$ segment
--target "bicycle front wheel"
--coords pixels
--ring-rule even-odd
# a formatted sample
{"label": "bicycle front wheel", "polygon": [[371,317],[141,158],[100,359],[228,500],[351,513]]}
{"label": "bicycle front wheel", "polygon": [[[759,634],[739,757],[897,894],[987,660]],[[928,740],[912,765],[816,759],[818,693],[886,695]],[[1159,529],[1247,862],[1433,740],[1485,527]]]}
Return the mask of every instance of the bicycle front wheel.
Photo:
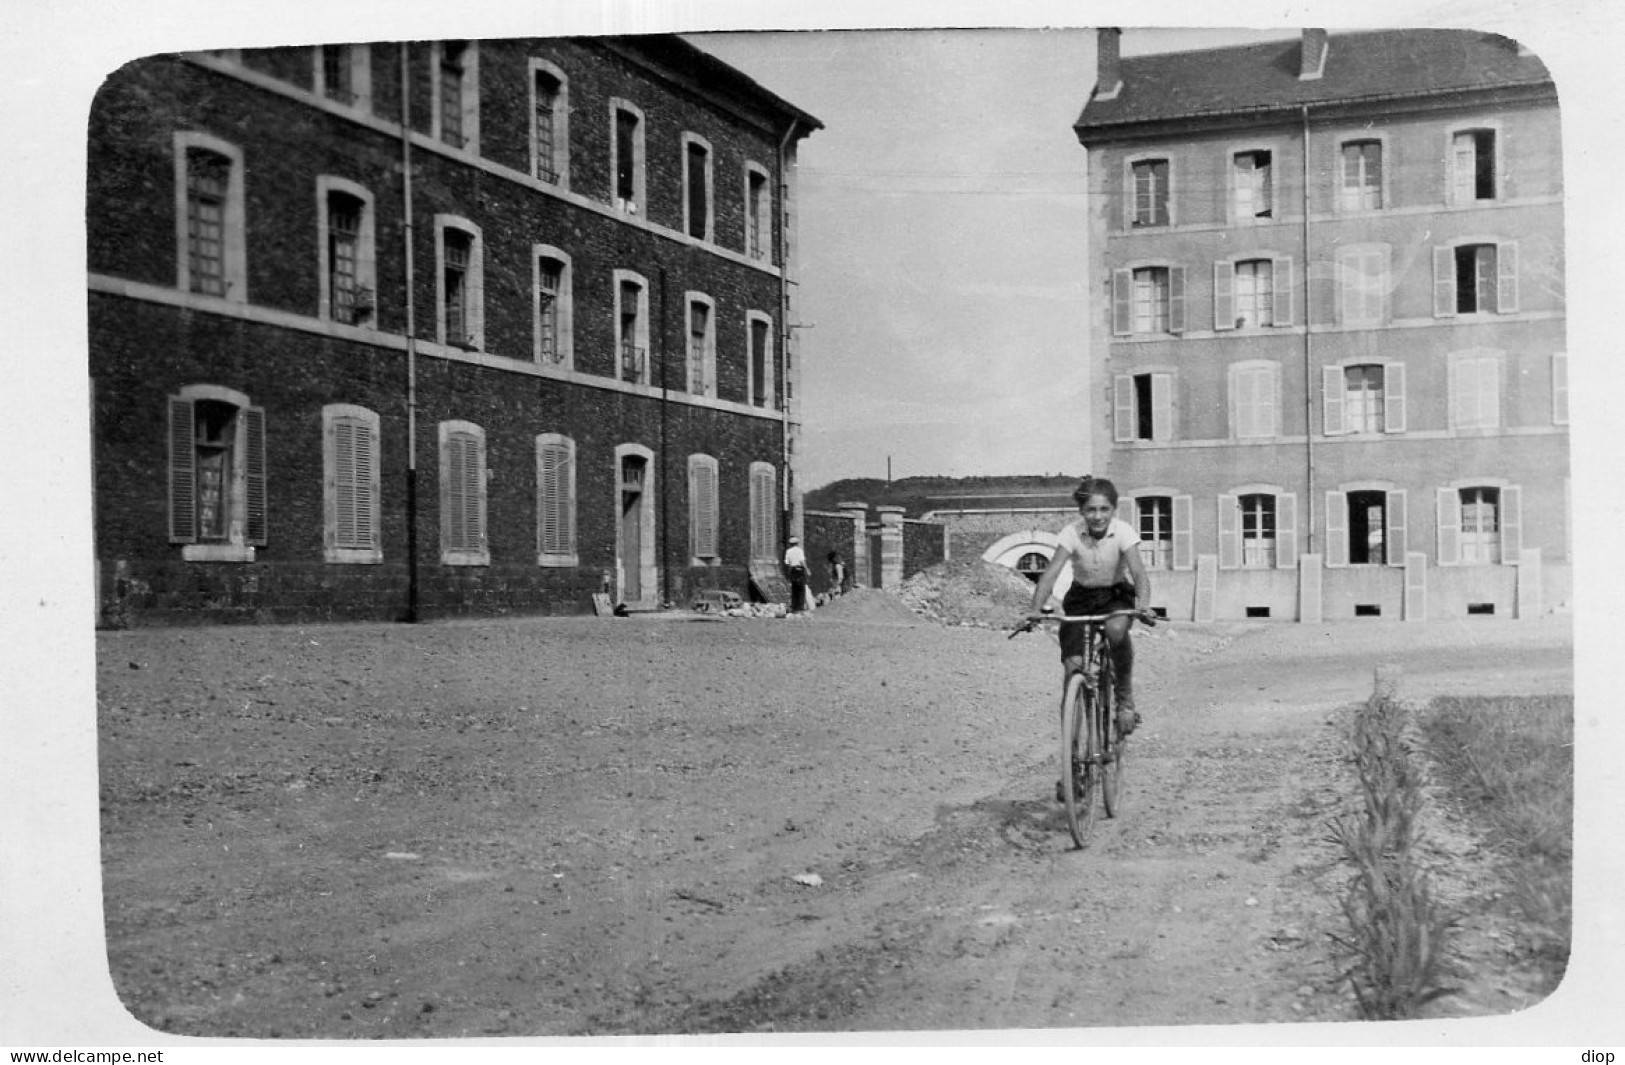
{"label": "bicycle front wheel", "polygon": [[1077,849],[1084,847],[1094,820],[1092,793],[1094,781],[1093,767],[1089,759],[1090,717],[1090,690],[1080,673],[1069,676],[1064,692],[1061,709],[1061,791],[1069,829]]}
{"label": "bicycle front wheel", "polygon": [[1115,818],[1120,807],[1119,787],[1123,770],[1124,740],[1117,734],[1116,709],[1113,669],[1108,655],[1098,673],[1095,723],[1098,730],[1095,750],[1101,752],[1101,780],[1103,804],[1107,818]]}

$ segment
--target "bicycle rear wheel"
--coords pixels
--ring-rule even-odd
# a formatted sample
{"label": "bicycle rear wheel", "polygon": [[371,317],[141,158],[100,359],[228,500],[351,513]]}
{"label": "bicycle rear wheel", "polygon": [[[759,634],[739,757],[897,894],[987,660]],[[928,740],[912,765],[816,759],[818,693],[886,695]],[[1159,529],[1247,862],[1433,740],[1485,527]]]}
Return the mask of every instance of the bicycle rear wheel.
{"label": "bicycle rear wheel", "polygon": [[1069,677],[1064,691],[1061,710],[1061,790],[1070,832],[1077,848],[1084,846],[1093,824],[1094,812],[1092,797],[1094,774],[1088,755],[1091,725],[1089,709],[1090,691],[1081,674],[1074,674]]}
{"label": "bicycle rear wheel", "polygon": [[1101,779],[1103,804],[1107,818],[1115,818],[1120,807],[1119,788],[1122,773],[1125,742],[1117,733],[1115,690],[1113,669],[1109,654],[1104,657],[1098,674],[1097,713],[1095,717],[1097,728],[1096,750],[1101,751]]}

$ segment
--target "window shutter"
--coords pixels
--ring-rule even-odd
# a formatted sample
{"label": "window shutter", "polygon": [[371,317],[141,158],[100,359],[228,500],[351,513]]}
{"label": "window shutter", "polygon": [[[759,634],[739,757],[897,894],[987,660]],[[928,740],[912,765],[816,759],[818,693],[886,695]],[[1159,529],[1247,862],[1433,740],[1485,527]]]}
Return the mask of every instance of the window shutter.
{"label": "window shutter", "polygon": [[461,494],[464,443],[462,434],[454,433],[447,437],[442,449],[441,489],[442,505],[442,548],[448,550],[462,549],[464,543],[463,499]]}
{"label": "window shutter", "polygon": [[1504,486],[1500,491],[1500,515],[1501,559],[1504,564],[1517,564],[1523,545],[1521,530],[1521,486]]}
{"label": "window shutter", "polygon": [[1280,435],[1279,382],[1279,370],[1276,365],[1256,373],[1259,394],[1260,420],[1263,435],[1274,437]]}
{"label": "window shutter", "polygon": [[1566,353],[1557,353],[1552,356],[1552,419],[1554,425],[1569,425],[1568,381],[1567,358]]}
{"label": "window shutter", "polygon": [[1326,525],[1325,564],[1329,567],[1343,567],[1349,565],[1349,540],[1347,494],[1341,491],[1327,491],[1326,496]]}
{"label": "window shutter", "polygon": [[1345,435],[1347,431],[1345,413],[1346,406],[1345,389],[1345,372],[1342,366],[1331,365],[1323,367],[1323,433],[1327,436]]}
{"label": "window shutter", "polygon": [[357,441],[358,447],[357,465],[358,495],[358,547],[377,548],[381,546],[380,522],[381,496],[381,483],[379,453],[379,431],[376,425],[365,423],[358,427]]}
{"label": "window shutter", "polygon": [[1182,265],[1168,268],[1169,288],[1169,331],[1176,334],[1183,333],[1186,327],[1185,269]]}
{"label": "window shutter", "polygon": [[1297,516],[1296,495],[1292,493],[1283,493],[1276,496],[1276,567],[1283,569],[1296,569],[1298,563]]}
{"label": "window shutter", "polygon": [[249,407],[242,411],[245,421],[246,453],[245,457],[246,541],[248,545],[261,546],[267,544],[267,471],[265,447],[265,417],[263,408]]}
{"label": "window shutter", "polygon": [[1471,364],[1459,357],[1453,357],[1447,361],[1448,426],[1453,429],[1467,423],[1468,411],[1464,401],[1464,381],[1471,376]]}
{"label": "window shutter", "polygon": [[1216,261],[1214,265],[1214,330],[1229,330],[1234,328],[1236,316],[1234,302],[1234,263],[1227,261]]}
{"label": "window shutter", "polygon": [[353,419],[337,418],[330,425],[333,471],[333,486],[334,512],[331,532],[334,548],[353,548],[357,546],[357,480],[355,439],[357,427]]}
{"label": "window shutter", "polygon": [[485,482],[485,442],[483,436],[477,436],[470,440],[467,489],[472,502],[470,529],[473,550],[482,550],[486,547]]}
{"label": "window shutter", "polygon": [[719,555],[718,535],[718,470],[716,464],[712,463],[706,465],[702,471],[702,486],[703,490],[702,509],[704,520],[702,547],[706,556],[714,557]]}
{"label": "window shutter", "polygon": [[1165,441],[1172,439],[1172,384],[1173,378],[1171,374],[1158,373],[1151,376],[1152,396],[1152,440]]}
{"label": "window shutter", "polygon": [[1456,286],[1454,248],[1444,246],[1436,246],[1433,250],[1434,284],[1434,316],[1439,317],[1451,317],[1456,315]]}
{"label": "window shutter", "polygon": [[1124,269],[1113,270],[1113,329],[1114,335],[1122,336],[1131,334],[1133,329],[1132,306],[1132,272]]}
{"label": "window shutter", "polygon": [[1408,531],[1407,494],[1405,490],[1392,490],[1387,493],[1386,502],[1386,512],[1385,549],[1388,564],[1396,566],[1403,565],[1408,551]]}
{"label": "window shutter", "polygon": [[560,448],[554,442],[543,442],[538,445],[537,460],[539,554],[560,553],[561,528],[560,485],[559,477],[561,461]]}
{"label": "window shutter", "polygon": [[194,411],[192,400],[170,398],[168,410],[169,453],[169,543],[196,543],[196,465]]}
{"label": "window shutter", "polygon": [[1118,442],[1133,441],[1137,435],[1137,428],[1135,424],[1136,405],[1132,377],[1128,375],[1117,375],[1114,380],[1114,441]]}
{"label": "window shutter", "polygon": [[1515,313],[1519,310],[1518,246],[1516,242],[1503,242],[1497,245],[1497,302],[1496,309],[1498,313]]}
{"label": "window shutter", "polygon": [[559,549],[561,553],[572,554],[577,552],[576,533],[576,498],[574,473],[575,467],[575,448],[573,443],[561,444],[558,477],[558,503],[560,532]]}
{"label": "window shutter", "polygon": [[1475,172],[1476,154],[1473,134],[1469,131],[1454,133],[1452,158],[1453,172],[1452,177],[1453,203],[1460,205],[1471,203],[1474,199],[1475,189]]}
{"label": "window shutter", "polygon": [[1274,198],[1273,175],[1273,153],[1266,156],[1269,161],[1254,171],[1259,176],[1256,184],[1258,201],[1254,205],[1254,211],[1259,214],[1273,214]]}
{"label": "window shutter", "polygon": [[1460,561],[1461,507],[1459,491],[1454,488],[1438,488],[1436,495],[1437,560],[1439,565],[1458,565]]}
{"label": "window shutter", "polygon": [[1220,494],[1217,499],[1218,539],[1218,557],[1220,569],[1237,569],[1240,565],[1240,515],[1237,496]]}
{"label": "window shutter", "polygon": [[1405,432],[1407,419],[1405,363],[1383,363],[1383,407],[1384,431],[1390,433]]}
{"label": "window shutter", "polygon": [[1294,316],[1293,260],[1289,256],[1273,259],[1272,274],[1273,325],[1278,326],[1289,326],[1293,324]]}
{"label": "window shutter", "polygon": [[1173,567],[1177,570],[1189,570],[1194,566],[1193,535],[1193,504],[1192,497],[1188,495],[1173,496],[1172,510]]}
{"label": "window shutter", "polygon": [[1498,427],[1501,423],[1500,400],[1500,359],[1493,357],[1484,357],[1474,360],[1477,364],[1477,391],[1475,409],[1477,413],[1477,420],[1474,424],[1484,427]]}
{"label": "window shutter", "polygon": [[1117,518],[1129,526],[1138,537],[1140,531],[1137,502],[1133,497],[1125,496],[1120,499],[1117,510]]}

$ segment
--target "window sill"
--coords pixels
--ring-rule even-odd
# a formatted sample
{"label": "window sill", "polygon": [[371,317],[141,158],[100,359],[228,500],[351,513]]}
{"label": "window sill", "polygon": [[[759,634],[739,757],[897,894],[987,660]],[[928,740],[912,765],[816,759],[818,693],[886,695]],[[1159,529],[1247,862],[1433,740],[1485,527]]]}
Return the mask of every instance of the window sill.
{"label": "window sill", "polygon": [[537,559],[537,564],[542,567],[553,568],[566,568],[579,566],[579,558],[577,554],[571,553],[567,554],[561,553],[539,553]]}
{"label": "window sill", "polygon": [[325,548],[324,553],[324,562],[331,564],[380,564],[383,560],[382,550],[377,548]]}
{"label": "window sill", "polygon": [[255,561],[255,550],[253,546],[233,544],[189,544],[182,547],[182,557],[185,562],[221,562],[250,563]]}
{"label": "window sill", "polygon": [[489,550],[465,551],[441,550],[441,564],[449,566],[488,566],[490,562]]}

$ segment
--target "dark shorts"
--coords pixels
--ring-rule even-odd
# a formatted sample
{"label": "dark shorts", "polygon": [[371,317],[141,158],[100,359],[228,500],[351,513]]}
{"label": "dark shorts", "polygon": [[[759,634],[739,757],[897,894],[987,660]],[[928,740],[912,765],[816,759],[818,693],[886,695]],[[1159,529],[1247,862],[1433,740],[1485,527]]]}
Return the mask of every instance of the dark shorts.
{"label": "dark shorts", "polygon": [[[1074,583],[1063,598],[1063,613],[1067,615],[1098,615],[1121,609],[1135,609],[1137,592],[1132,584],[1121,582],[1113,586],[1102,588],[1085,588]],[[1080,624],[1061,624],[1059,635],[1062,658],[1084,655],[1087,626]]]}

